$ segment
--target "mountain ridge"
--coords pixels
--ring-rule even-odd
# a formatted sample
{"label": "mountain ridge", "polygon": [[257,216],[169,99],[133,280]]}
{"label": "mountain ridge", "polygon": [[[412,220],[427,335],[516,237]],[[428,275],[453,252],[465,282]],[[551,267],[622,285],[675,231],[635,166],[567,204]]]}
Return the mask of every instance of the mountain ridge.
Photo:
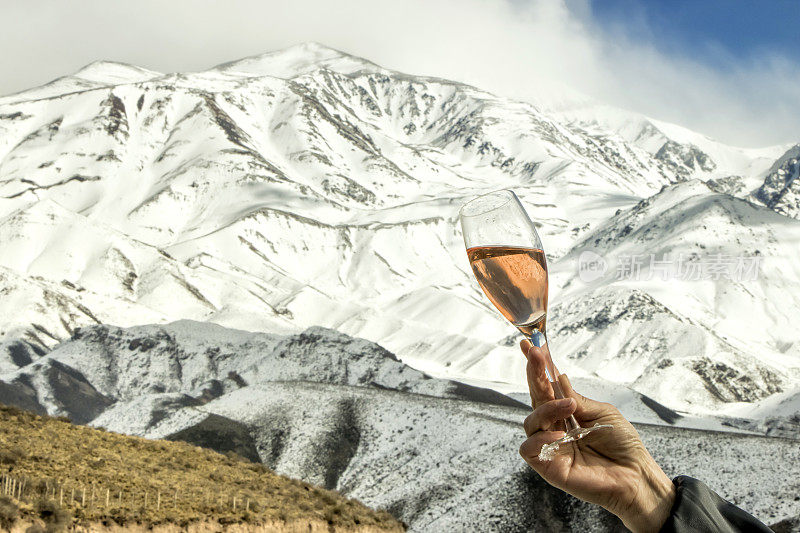
{"label": "mountain ridge", "polygon": [[[732,255],[761,251],[764,274],[749,283],[638,283],[632,288],[680,317],[661,337],[677,338],[689,323],[701,353],[685,342],[674,360],[686,360],[690,387],[682,399],[657,391],[660,373],[623,382],[675,409],[702,416],[713,410],[744,416],[756,411],[770,380],[788,392],[799,386],[800,374],[792,360],[800,341],[785,325],[800,305],[790,288],[800,277],[789,258],[798,221],[775,211],[752,195],[764,182],[776,149],[746,150],[728,147],[682,129],[611,108],[559,111],[503,98],[458,82],[398,73],[320,45],[308,45],[224,64],[203,72],[178,73],[51,98],[35,92],[28,101],[0,100],[0,227],[6,249],[0,252],[0,271],[9,282],[0,337],[7,362],[19,341],[44,353],[77,329],[99,321],[124,326],[188,318],[246,330],[294,333],[317,324],[376,341],[423,370],[464,380],[482,379],[502,389],[524,387],[523,369],[508,339],[512,330],[484,301],[470,275],[457,227],[457,207],[471,196],[499,188],[514,188],[533,216],[549,256],[554,317],[561,313],[564,355],[555,354],[572,375],[611,379],[624,345],[645,369],[668,357],[647,343],[645,319],[636,336],[612,320],[604,332],[590,326],[631,288],[606,276],[611,293],[576,276],[576,257],[599,231],[617,244],[594,250],[613,255],[690,251],[706,262],[712,251]],[[758,368],[776,375],[733,396],[708,391],[708,364],[696,361],[722,362],[743,376]],[[758,308],[763,339],[746,335],[737,308]],[[89,67],[88,76],[146,76],[150,73],[102,63]],[[663,208],[670,194],[697,207]],[[657,204],[658,214],[636,223],[649,201]],[[286,76],[252,75],[238,70],[275,71]],[[602,361],[582,369],[576,354],[585,352],[584,361]],[[759,207],[750,210],[733,195]]]}

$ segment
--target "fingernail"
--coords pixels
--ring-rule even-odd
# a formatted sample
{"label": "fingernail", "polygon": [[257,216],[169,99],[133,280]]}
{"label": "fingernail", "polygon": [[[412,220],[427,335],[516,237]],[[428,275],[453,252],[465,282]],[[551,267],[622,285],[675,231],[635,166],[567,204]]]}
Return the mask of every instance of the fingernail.
{"label": "fingernail", "polygon": [[574,399],[572,398],[566,398],[562,399],[559,399],[557,403],[558,407],[567,408],[567,407],[571,407],[573,405]]}

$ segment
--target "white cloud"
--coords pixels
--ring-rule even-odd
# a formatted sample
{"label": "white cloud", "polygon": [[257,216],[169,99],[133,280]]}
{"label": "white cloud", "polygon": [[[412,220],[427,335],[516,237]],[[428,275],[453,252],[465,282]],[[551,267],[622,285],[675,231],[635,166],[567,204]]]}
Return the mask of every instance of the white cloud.
{"label": "white cloud", "polygon": [[4,52],[0,61],[0,94],[20,90],[73,71],[98,58],[123,61],[162,71],[199,70],[222,62],[312,40],[370,59],[389,68],[462,80],[502,94],[526,98],[546,79],[555,79],[600,100],[686,126],[731,143],[751,146],[800,141],[800,65],[778,56],[762,56],[714,67],[692,58],[670,56],[656,50],[647,40],[648,32],[640,17],[632,16],[627,28],[599,28],[585,1],[538,0],[523,4],[502,0],[350,0],[342,3],[325,0],[237,1],[189,0],[113,2],[97,0],[78,2],[49,1],[33,3],[8,0],[0,4],[5,22],[0,38],[0,47]]}

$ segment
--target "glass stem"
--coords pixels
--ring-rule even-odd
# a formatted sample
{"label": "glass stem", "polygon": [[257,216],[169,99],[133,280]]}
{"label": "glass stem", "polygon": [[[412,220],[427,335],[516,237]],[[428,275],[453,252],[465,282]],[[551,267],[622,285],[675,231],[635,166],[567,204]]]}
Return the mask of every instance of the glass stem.
{"label": "glass stem", "polygon": [[[560,399],[565,398],[559,379],[559,373],[555,365],[552,360],[545,333],[535,328],[530,335],[530,340],[533,345],[541,348],[545,356],[545,369],[547,378],[550,382],[556,399]],[[572,414],[565,421],[566,429],[568,432],[581,427]]]}

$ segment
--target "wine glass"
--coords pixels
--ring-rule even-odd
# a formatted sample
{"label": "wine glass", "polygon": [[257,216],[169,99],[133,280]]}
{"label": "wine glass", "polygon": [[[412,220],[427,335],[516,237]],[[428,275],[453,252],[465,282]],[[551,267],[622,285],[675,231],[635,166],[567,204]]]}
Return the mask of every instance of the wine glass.
{"label": "wine glass", "polygon": [[[546,324],[548,296],[548,272],[543,247],[534,225],[514,192],[510,190],[501,190],[474,198],[462,207],[459,214],[469,261],[474,274],[482,290],[503,316],[507,319],[536,346],[542,348],[545,356],[547,378],[551,384],[556,398],[565,398],[558,378],[559,373],[551,358],[546,335]],[[544,445],[539,456],[541,460],[551,460],[560,444],[580,439],[595,430],[612,426],[600,425],[584,428],[571,416],[565,420],[566,435],[553,443]]]}

